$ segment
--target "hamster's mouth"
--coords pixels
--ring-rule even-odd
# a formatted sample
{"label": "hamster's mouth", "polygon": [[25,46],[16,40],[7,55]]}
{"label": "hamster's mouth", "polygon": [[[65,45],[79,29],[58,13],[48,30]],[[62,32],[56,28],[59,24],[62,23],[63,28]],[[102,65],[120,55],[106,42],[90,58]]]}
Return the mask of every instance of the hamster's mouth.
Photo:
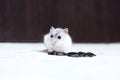
{"label": "hamster's mouth", "polygon": [[52,46],[55,46],[55,43],[52,43]]}
{"label": "hamster's mouth", "polygon": [[56,41],[55,41],[51,43],[53,47],[54,46],[56,45]]}

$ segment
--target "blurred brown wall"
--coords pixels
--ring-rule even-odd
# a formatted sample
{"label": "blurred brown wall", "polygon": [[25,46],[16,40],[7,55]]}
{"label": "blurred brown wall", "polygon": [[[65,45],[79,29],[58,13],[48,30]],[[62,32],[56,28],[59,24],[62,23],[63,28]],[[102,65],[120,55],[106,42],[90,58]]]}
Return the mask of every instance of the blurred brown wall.
{"label": "blurred brown wall", "polygon": [[59,27],[64,27],[62,28],[68,27],[70,32],[71,37],[72,37],[74,42],[120,42],[120,0],[0,0],[0,41],[15,42],[39,42],[43,41],[43,35],[47,33],[48,32],[51,25]]}

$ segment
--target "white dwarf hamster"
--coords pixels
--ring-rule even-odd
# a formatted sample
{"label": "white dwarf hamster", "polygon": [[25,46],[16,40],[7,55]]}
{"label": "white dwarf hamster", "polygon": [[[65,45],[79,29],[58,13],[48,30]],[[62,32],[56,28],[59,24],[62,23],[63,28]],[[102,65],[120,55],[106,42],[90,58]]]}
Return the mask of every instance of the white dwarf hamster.
{"label": "white dwarf hamster", "polygon": [[48,52],[50,51],[63,52],[68,52],[68,51],[70,48],[72,44],[72,40],[69,34],[68,33],[68,28],[63,29],[61,28],[55,28],[52,26],[51,25],[50,32],[44,36],[44,43],[46,48]]}

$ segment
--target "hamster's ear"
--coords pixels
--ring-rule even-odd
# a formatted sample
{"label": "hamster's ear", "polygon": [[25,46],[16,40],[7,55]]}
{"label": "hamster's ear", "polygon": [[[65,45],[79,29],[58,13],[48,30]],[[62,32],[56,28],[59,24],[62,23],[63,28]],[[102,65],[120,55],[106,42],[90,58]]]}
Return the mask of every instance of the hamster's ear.
{"label": "hamster's ear", "polygon": [[55,28],[52,26],[51,25],[50,32],[54,30]]}
{"label": "hamster's ear", "polygon": [[68,28],[66,28],[64,29],[65,33],[68,33],[69,29],[68,31]]}

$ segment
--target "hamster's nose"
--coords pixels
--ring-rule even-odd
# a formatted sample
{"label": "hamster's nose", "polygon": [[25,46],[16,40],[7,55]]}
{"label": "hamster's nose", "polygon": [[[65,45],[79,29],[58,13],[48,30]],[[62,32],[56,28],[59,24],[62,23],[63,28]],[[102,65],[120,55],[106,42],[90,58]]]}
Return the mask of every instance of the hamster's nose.
{"label": "hamster's nose", "polygon": [[55,40],[52,44],[54,47],[56,43],[56,42]]}
{"label": "hamster's nose", "polygon": [[52,43],[52,46],[56,45],[54,44],[56,43]]}

